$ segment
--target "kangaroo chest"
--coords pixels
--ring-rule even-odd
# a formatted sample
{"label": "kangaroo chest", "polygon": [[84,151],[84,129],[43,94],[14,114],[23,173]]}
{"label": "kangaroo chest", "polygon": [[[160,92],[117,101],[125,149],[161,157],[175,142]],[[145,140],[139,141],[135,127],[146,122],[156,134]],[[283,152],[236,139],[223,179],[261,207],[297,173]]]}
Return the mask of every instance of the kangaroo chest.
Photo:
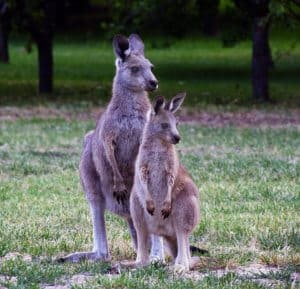
{"label": "kangaroo chest", "polygon": [[123,116],[121,121],[119,123],[118,128],[119,132],[116,140],[115,155],[117,162],[122,170],[126,172],[129,168],[133,169],[135,160],[138,153],[139,147],[140,146],[142,133],[146,122],[146,116],[131,117],[129,116]]}
{"label": "kangaroo chest", "polygon": [[145,163],[147,164],[148,176],[148,185],[149,191],[154,201],[159,205],[164,200],[168,190],[167,183],[168,174],[174,171],[176,166],[176,160],[174,160],[174,156],[172,151],[162,148],[154,148],[150,151],[143,153],[146,157]]}

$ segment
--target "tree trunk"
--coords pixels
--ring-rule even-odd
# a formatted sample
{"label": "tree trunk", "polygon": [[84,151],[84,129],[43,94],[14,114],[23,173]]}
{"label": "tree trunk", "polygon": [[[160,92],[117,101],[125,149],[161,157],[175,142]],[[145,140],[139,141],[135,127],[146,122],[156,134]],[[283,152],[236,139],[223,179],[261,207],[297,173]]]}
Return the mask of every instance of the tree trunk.
{"label": "tree trunk", "polygon": [[8,42],[8,34],[9,34],[6,26],[4,23],[3,24],[0,18],[0,61],[4,63],[9,63],[9,59]]}
{"label": "tree trunk", "polygon": [[8,40],[10,28],[10,13],[6,1],[2,1],[0,0],[0,61],[4,63],[9,63],[9,57]]}
{"label": "tree trunk", "polygon": [[[271,70],[275,68],[275,64],[273,60],[271,48],[269,42],[268,43],[268,66],[270,70],[271,68]],[[268,30],[268,34],[269,32],[269,27],[267,28]]]}
{"label": "tree trunk", "polygon": [[219,0],[198,0],[198,4],[199,14],[202,22],[201,29],[202,29],[202,33],[207,36],[214,36],[217,34],[218,28],[218,14],[219,10],[218,8],[219,4]]}
{"label": "tree trunk", "polygon": [[40,7],[43,12],[43,16],[40,22],[36,23],[32,18],[28,28],[31,33],[31,35],[37,46],[38,52],[38,63],[39,85],[39,93],[53,93],[53,41],[55,21],[56,9],[58,1],[50,0],[52,1],[42,0],[40,2]]}
{"label": "tree trunk", "polygon": [[268,35],[269,29],[268,24],[263,22],[261,17],[254,17],[253,22],[253,40],[252,63],[252,82],[253,96],[255,100],[265,102],[270,101],[269,92],[269,79],[270,57],[271,56]]}
{"label": "tree trunk", "polygon": [[53,38],[52,34],[47,33],[43,33],[36,37],[36,41],[38,50],[38,55],[39,77],[39,93],[52,93],[53,89],[53,55],[52,50],[53,52]]}

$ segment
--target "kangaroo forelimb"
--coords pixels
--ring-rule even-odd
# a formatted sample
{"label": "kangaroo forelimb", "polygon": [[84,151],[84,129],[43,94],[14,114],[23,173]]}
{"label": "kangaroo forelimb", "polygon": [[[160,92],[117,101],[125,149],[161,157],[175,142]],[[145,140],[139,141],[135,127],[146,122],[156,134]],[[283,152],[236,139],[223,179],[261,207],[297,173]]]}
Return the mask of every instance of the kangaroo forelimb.
{"label": "kangaroo forelimb", "polygon": [[167,174],[167,194],[162,207],[161,213],[165,220],[170,215],[172,207],[171,200],[172,202],[172,195],[171,197],[173,186],[174,186],[175,178],[174,174],[172,172],[168,171]]}
{"label": "kangaroo forelimb", "polygon": [[123,203],[128,195],[124,181],[122,176],[119,170],[115,156],[115,148],[116,144],[115,141],[115,137],[112,135],[108,135],[104,140],[104,148],[107,158],[108,161],[112,169],[113,173],[113,195],[119,203]]}
{"label": "kangaroo forelimb", "polygon": [[154,201],[153,201],[148,189],[149,173],[149,171],[147,165],[142,165],[139,170],[140,172],[140,176],[142,188],[144,192],[146,201],[146,208],[149,214],[152,215],[154,214],[155,208]]}

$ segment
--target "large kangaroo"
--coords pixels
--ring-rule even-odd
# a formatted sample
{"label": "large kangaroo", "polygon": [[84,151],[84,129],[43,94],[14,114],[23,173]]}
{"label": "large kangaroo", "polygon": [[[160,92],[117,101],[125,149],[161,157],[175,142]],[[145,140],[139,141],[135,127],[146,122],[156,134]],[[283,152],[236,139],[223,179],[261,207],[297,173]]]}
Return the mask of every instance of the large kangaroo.
{"label": "large kangaroo", "polygon": [[169,103],[165,104],[163,97],[158,97],[154,106],[154,111],[146,125],[136,164],[134,184],[130,199],[130,207],[133,220],[137,232],[138,246],[136,264],[143,266],[149,264],[149,254],[147,246],[147,242],[149,234],[162,235],[172,257],[175,258],[175,270],[180,272],[188,270],[193,264],[190,252],[188,236],[199,222],[199,193],[197,187],[179,161],[175,149],[175,144],[179,142],[180,138],[179,133],[176,127],[177,122],[174,113],[180,106],[186,94],[179,94],[172,99]]}
{"label": "large kangaroo", "polygon": [[[110,260],[105,226],[104,213],[106,209],[125,218],[128,223],[133,242],[137,246],[136,234],[130,214],[129,205],[129,196],[133,185],[134,165],[137,155],[143,130],[151,108],[147,92],[155,90],[158,86],[158,82],[152,71],[153,64],[144,56],[144,44],[138,35],[132,34],[128,39],[123,36],[116,36],[113,41],[113,46],[116,57],[116,74],[113,81],[112,98],[106,110],[98,121],[95,130],[88,133],[85,137],[83,151],[80,164],[80,175],[83,188],[90,206],[93,226],[93,250],[89,252],[79,252],[71,254],[61,259],[63,261],[71,261],[75,262],[81,259],[104,260]],[[153,255],[158,255],[158,258],[163,259],[163,250],[161,240],[157,237],[153,237]]]}

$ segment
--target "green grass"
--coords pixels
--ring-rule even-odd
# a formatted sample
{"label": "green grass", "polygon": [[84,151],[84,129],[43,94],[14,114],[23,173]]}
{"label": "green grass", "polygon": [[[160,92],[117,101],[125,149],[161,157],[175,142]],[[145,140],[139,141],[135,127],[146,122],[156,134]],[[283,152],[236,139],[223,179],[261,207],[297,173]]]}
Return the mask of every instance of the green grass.
{"label": "green grass", "polygon": [[[205,103],[222,104],[251,104],[251,41],[242,42],[231,48],[223,48],[220,39],[196,38],[191,38],[171,41],[170,47],[161,47],[160,40],[150,39],[146,41],[146,54],[155,66],[155,72],[160,82],[160,87],[157,93],[169,96],[181,91],[188,91],[188,101],[190,105],[197,105]],[[54,51],[55,71],[55,91],[52,99],[59,102],[82,102],[105,103],[110,98],[112,78],[114,74],[114,58],[111,44],[106,40],[69,41],[59,38],[55,43]],[[276,66],[270,77],[270,87],[272,99],[279,103],[294,106],[299,105],[300,91],[299,77],[300,69],[300,59],[299,32],[295,31],[271,32],[271,45]],[[11,65],[0,64],[0,103],[7,104],[40,102],[44,100],[37,95],[37,77],[36,48],[30,55],[24,51],[24,42],[12,40],[10,47],[11,57]],[[291,49],[294,43],[295,47]]]}
{"label": "green grass", "polygon": [[[0,275],[18,276],[18,283],[9,288],[37,288],[42,283],[51,283],[80,272],[90,272],[96,276],[87,288],[116,288],[265,288],[248,280],[240,280],[232,273],[219,279],[212,275],[201,281],[195,281],[173,277],[167,272],[165,267],[152,267],[129,272],[125,271],[111,279],[101,273],[107,271],[107,264],[59,264],[52,262],[50,258],[71,252],[91,249],[92,233],[88,206],[79,182],[78,167],[83,135],[95,125],[91,122],[85,121],[45,120],[33,119],[0,123],[0,257],[12,252],[31,255],[33,259],[27,263],[21,259],[4,261],[0,266]],[[209,250],[214,266],[233,266],[259,262],[266,264],[279,265],[284,268],[281,273],[270,278],[281,280],[289,284],[289,276],[300,262],[300,234],[299,230],[300,190],[300,130],[294,127],[276,128],[238,128],[234,127],[212,128],[184,125],[180,129],[183,141],[178,147],[181,159],[192,175],[200,190],[202,219],[191,237],[191,243]],[[111,254],[115,260],[134,259],[135,254],[131,247],[131,242],[126,223],[115,215],[106,214],[108,236]],[[201,270],[209,270],[209,264]]]}

